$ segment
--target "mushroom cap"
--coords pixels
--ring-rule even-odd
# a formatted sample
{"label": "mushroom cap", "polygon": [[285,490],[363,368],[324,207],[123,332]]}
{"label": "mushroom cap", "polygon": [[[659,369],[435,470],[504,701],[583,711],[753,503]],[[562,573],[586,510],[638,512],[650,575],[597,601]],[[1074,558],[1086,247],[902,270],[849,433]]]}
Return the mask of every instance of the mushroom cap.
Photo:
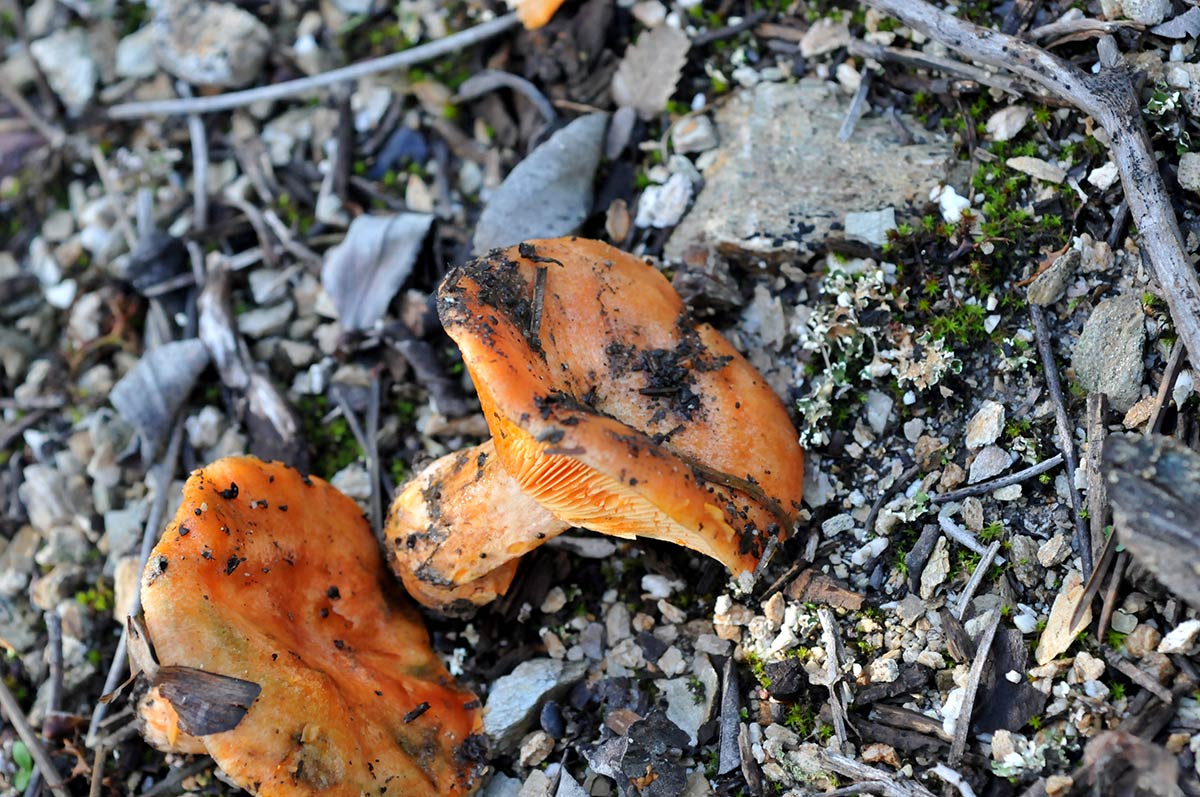
{"label": "mushroom cap", "polygon": [[386,524],[389,556],[410,597],[447,615],[464,615],[506,593],[516,573],[518,558],[569,527],[527,496],[497,462],[493,440],[480,445],[446,455],[429,464],[401,488],[390,508]]}
{"label": "mushroom cap", "polygon": [[710,325],[693,323],[681,299],[662,274],[638,258],[600,242],[573,238],[534,241],[492,252],[449,273],[438,290],[438,310],[445,329],[458,345],[478,393],[500,462],[524,492],[564,522],[621,537],[647,536],[683,545],[720,560],[738,577],[754,570],[770,536],[787,536],[796,522],[802,490],[803,454],[785,407],[759,373]]}
{"label": "mushroom cap", "polygon": [[481,727],[476,697],[455,683],[431,649],[427,633],[411,605],[391,586],[375,539],[358,505],[328,484],[283,465],[234,456],[195,471],[185,484],[183,503],[149,559],[141,586],[146,627],[161,666],[191,668],[255,683],[262,689],[239,723],[230,730],[195,736],[166,727],[175,713],[162,691],[150,695],[169,704],[147,708],[152,743],[171,748],[179,737],[191,745],[196,738],[234,782],[258,795],[466,795],[474,789],[477,771],[468,754]]}

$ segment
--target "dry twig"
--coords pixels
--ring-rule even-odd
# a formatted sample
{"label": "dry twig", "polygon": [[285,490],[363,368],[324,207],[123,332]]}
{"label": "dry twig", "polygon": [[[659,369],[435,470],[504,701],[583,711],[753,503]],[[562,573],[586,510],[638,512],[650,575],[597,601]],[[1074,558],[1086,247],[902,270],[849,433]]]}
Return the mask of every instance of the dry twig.
{"label": "dry twig", "polygon": [[10,723],[28,750],[38,770],[42,773],[47,785],[56,797],[68,797],[68,793],[58,772],[37,735],[28,722],[16,698],[1,678],[0,680],[0,712],[7,716]]}
{"label": "dry twig", "polygon": [[[970,728],[975,699],[985,665],[989,659],[990,649],[1001,619],[1001,613],[993,608],[988,624],[980,635],[976,653],[969,672],[960,713],[956,725],[954,737],[946,764],[950,767],[956,766],[961,759],[965,750]],[[948,789],[944,794],[948,797]]]}
{"label": "dry twig", "polygon": [[516,13],[510,13],[432,42],[316,75],[255,88],[205,97],[125,103],[110,107],[107,112],[110,119],[126,119],[183,114],[204,114],[234,109],[260,102],[271,101],[307,94],[317,89],[390,70],[406,68],[446,55],[458,52],[509,30],[518,23]]}
{"label": "dry twig", "polygon": [[1050,342],[1049,333],[1042,307],[1030,303],[1029,308],[1034,327],[1036,341],[1051,399],[1055,407],[1059,447],[1066,464],[1068,488],[1075,520],[1075,541],[1080,555],[1084,580],[1090,578],[1093,568],[1092,544],[1090,532],[1084,521],[1080,492],[1074,481],[1077,465],[1072,423],[1068,415]]}
{"label": "dry twig", "polygon": [[[154,489],[154,496],[144,529],[139,556],[139,574],[144,569],[152,549],[161,531],[163,518],[166,512],[168,495],[182,445],[184,423],[177,421],[162,459],[146,477]],[[109,694],[116,690],[127,667],[126,654],[128,642],[128,626],[123,623],[122,633],[103,687],[102,694]],[[94,709],[85,739],[86,746],[95,747],[98,741],[98,732],[108,708],[108,702],[99,701]],[[136,615],[141,609],[140,578],[129,611],[130,615]]]}
{"label": "dry twig", "polygon": [[959,501],[968,497],[983,495],[1010,485],[1020,483],[1046,472],[1061,464],[1064,456],[1060,453],[1043,461],[1015,473],[954,491],[930,497],[930,504],[939,504]]}

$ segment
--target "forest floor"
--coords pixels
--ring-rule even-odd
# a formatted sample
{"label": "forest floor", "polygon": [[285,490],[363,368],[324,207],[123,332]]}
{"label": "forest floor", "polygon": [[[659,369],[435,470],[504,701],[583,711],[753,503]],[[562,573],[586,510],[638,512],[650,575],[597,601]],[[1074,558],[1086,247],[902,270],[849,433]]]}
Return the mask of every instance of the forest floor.
{"label": "forest floor", "polygon": [[[457,350],[438,322],[432,299],[446,271],[493,247],[576,232],[649,259],[668,276],[696,318],[715,326],[760,370],[788,407],[807,458],[801,522],[744,595],[721,565],[684,548],[573,531],[528,554],[508,595],[466,619],[426,617],[436,652],[494,714],[483,793],[492,797],[830,794],[965,795],[1200,794],[1200,625],[1194,569],[1200,426],[1181,299],[1138,232],[1163,228],[1126,197],[1146,181],[1112,156],[1110,130],[1034,80],[955,55],[950,45],[869,7],[817,0],[568,1],[543,28],[526,30],[483,2],[231,1],[12,0],[0,4],[0,637],[2,682],[25,716],[0,726],[0,794],[66,793],[139,795],[236,793],[210,759],[149,748],[126,697],[98,709],[98,698],[125,675],[118,647],[151,540],[175,511],[186,474],[225,455],[256,453],[328,480],[358,502],[378,529],[393,491],[432,458],[485,441],[489,431]],[[1200,129],[1200,10],[1172,0],[964,2],[954,14],[1048,51],[1085,76],[1101,72],[1097,42],[1115,43],[1136,98],[1187,258],[1200,250],[1200,159],[1189,138]],[[330,70],[461,34],[463,43],[438,56],[317,87]],[[307,80],[275,97],[236,92]],[[34,774],[44,753],[58,776]]]}

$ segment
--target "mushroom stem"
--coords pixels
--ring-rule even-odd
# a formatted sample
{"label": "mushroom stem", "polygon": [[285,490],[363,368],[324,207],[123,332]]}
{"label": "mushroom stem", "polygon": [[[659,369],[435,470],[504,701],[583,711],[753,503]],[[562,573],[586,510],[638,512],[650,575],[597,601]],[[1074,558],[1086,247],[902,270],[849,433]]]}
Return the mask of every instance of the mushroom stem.
{"label": "mushroom stem", "polygon": [[403,487],[393,502],[386,526],[389,554],[410,595],[422,604],[448,614],[464,613],[505,593],[513,579],[518,558],[571,527],[527,495],[499,462],[492,439],[478,446],[443,456],[426,467]]}

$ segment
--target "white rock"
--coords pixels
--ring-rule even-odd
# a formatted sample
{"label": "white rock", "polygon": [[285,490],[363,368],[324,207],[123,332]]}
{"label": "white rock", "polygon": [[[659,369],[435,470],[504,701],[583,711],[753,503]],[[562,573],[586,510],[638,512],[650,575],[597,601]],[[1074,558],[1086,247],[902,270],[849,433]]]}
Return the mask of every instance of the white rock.
{"label": "white rock", "polygon": [[880,658],[872,661],[869,667],[868,673],[871,683],[891,683],[897,680],[899,676],[899,663],[893,658]]}
{"label": "white rock", "polygon": [[937,588],[946,580],[950,566],[948,548],[948,544],[944,536],[939,536],[934,549],[920,576],[920,597],[925,600],[929,600],[935,593]]}
{"label": "white rock", "polygon": [[840,514],[830,518],[823,522],[821,527],[822,535],[828,538],[832,537],[854,528],[855,522],[852,516],[848,514]]}
{"label": "white rock", "polygon": [[634,4],[631,10],[633,17],[646,28],[653,28],[665,21],[668,12],[666,7],[658,0],[644,0]]}
{"label": "white rock", "polygon": [[1177,178],[1181,186],[1188,190],[1200,192],[1200,153],[1192,152],[1186,152],[1180,156]]}
{"label": "white rock", "polygon": [[684,153],[696,153],[708,151],[716,147],[719,141],[715,127],[711,119],[705,114],[701,114],[684,118],[675,124],[672,129],[672,141],[677,152]]}
{"label": "white rock", "polygon": [[959,222],[964,214],[970,207],[970,200],[958,194],[952,186],[943,185],[931,190],[929,198],[931,202],[937,202],[944,221],[948,223],[955,224]]}
{"label": "white rock", "polygon": [[989,445],[980,451],[972,462],[969,472],[968,483],[973,484],[990,479],[1006,471],[1012,465],[1012,457],[1008,452],[996,445]]}
{"label": "white rock", "polygon": [[652,227],[661,229],[675,226],[683,216],[692,200],[694,190],[692,182],[685,174],[677,173],[672,175],[664,184],[648,186],[644,191],[639,201],[635,224],[640,227]]}
{"label": "white rock", "polygon": [[65,28],[31,43],[30,51],[45,75],[51,87],[67,109],[69,115],[76,116],[82,113],[94,96],[95,87],[99,74],[99,68],[93,57],[93,49],[87,32],[81,28]]}
{"label": "white rock", "polygon": [[1029,156],[1018,156],[1007,159],[1006,165],[1010,168],[1033,177],[1039,180],[1056,184],[1063,182],[1066,178],[1066,171],[1060,167],[1042,159]]}
{"label": "white rock", "polygon": [[1121,7],[1124,14],[1128,19],[1147,25],[1156,25],[1162,22],[1171,11],[1171,0],[1120,0]]}
{"label": "white rock", "polygon": [[984,402],[968,423],[966,429],[965,443],[968,449],[974,450],[991,445],[999,438],[1003,430],[1005,421],[1005,409],[1003,405],[997,402],[988,400]]}
{"label": "white rock", "polygon": [[881,210],[865,212],[851,212],[846,215],[844,232],[846,237],[866,242],[875,246],[882,246],[888,242],[888,231],[897,229],[895,210],[892,206]]}
{"label": "white rock", "polygon": [[1192,619],[1183,622],[1164,636],[1157,649],[1159,653],[1170,654],[1189,654],[1197,639],[1200,635],[1200,619]]}
{"label": "white rock", "polygon": [[566,605],[567,599],[564,591],[561,587],[555,586],[548,591],[539,608],[542,613],[549,614],[553,614],[559,611]]}
{"label": "white rock", "polygon": [[1113,161],[1109,160],[1103,165],[1092,170],[1087,176],[1087,182],[1102,191],[1106,190],[1116,183],[1119,178],[1119,172],[1117,166]]}
{"label": "white rock", "polygon": [[1019,133],[1030,117],[1032,112],[1027,106],[1019,105],[1012,105],[1004,108],[992,114],[987,121],[986,128],[988,136],[994,141],[1001,142],[1010,140]]}
{"label": "white rock", "polygon": [[658,574],[647,574],[642,577],[641,582],[641,588],[654,599],[664,599],[668,598],[677,590],[685,586],[682,581],[674,581]]}
{"label": "white rock", "polygon": [[882,435],[891,416],[894,404],[894,400],[886,394],[880,391],[873,389],[867,392],[866,405],[866,412],[868,424],[876,435]]}
{"label": "white rock", "polygon": [[115,71],[118,76],[124,78],[144,78],[151,77],[159,71],[155,58],[155,41],[152,27],[145,26],[122,38],[117,47],[115,57]]}
{"label": "white rock", "polygon": [[865,544],[851,554],[851,563],[858,566],[863,565],[879,556],[888,546],[889,540],[885,537],[876,537]]}

